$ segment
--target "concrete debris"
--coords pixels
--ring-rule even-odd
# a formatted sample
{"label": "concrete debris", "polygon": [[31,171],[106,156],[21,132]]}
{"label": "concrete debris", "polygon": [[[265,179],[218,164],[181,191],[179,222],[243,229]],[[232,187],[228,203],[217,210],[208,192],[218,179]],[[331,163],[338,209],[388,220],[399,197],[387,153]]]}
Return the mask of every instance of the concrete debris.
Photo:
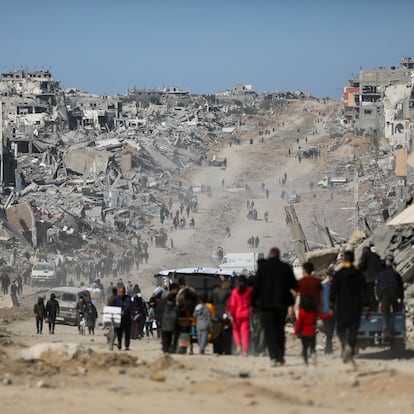
{"label": "concrete debris", "polygon": [[[236,85],[233,91],[212,96],[198,96],[177,87],[149,90],[134,89],[125,96],[97,96],[78,89],[63,89],[49,71],[34,71],[21,70],[2,73],[0,81],[0,124],[2,128],[4,180],[1,184],[3,212],[0,216],[0,238],[8,248],[17,248],[19,252],[13,272],[23,274],[37,259],[41,250],[44,262],[54,260],[57,251],[61,253],[60,271],[66,273],[75,254],[87,268],[102,267],[101,260],[92,259],[89,252],[94,248],[96,257],[105,258],[107,269],[115,252],[120,256],[145,255],[142,245],[153,239],[158,247],[164,248],[169,240],[168,229],[154,229],[150,223],[163,206],[162,197],[187,193],[180,180],[173,178],[192,166],[206,164],[226,168],[227,160],[217,160],[209,151],[210,146],[221,142],[240,143],[237,133],[252,128],[244,115],[289,105],[292,100],[314,99],[303,92],[269,92],[258,95],[250,85]],[[243,183],[233,183],[226,188],[231,192],[246,190]],[[208,186],[195,187],[191,192],[210,191]],[[191,194],[189,203],[194,207]]]}
{"label": "concrete debris", "polygon": [[21,351],[21,355],[24,360],[40,360],[44,362],[53,362],[51,365],[55,362],[60,361],[73,359],[79,350],[79,344],[63,343],[41,343]]}

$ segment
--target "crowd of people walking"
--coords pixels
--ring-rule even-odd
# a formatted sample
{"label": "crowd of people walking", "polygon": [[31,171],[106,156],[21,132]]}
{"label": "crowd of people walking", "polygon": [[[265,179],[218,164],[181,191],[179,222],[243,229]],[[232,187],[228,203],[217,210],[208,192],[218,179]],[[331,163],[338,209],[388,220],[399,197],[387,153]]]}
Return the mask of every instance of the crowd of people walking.
{"label": "crowd of people walking", "polygon": [[[241,275],[236,278],[223,276],[220,284],[211,289],[209,296],[199,295],[182,280],[173,281],[165,290],[159,286],[148,300],[144,298],[138,285],[129,281],[125,286],[121,278],[115,286],[111,283],[107,290],[107,305],[121,308],[121,322],[117,331],[118,349],[130,349],[131,339],[160,338],[162,351],[166,353],[178,352],[185,337],[186,344],[192,348],[192,339],[197,338],[200,355],[206,353],[209,342],[213,343],[213,352],[218,354],[259,355],[267,353],[273,367],[285,364],[286,335],[285,326],[287,321],[293,323],[294,337],[300,338],[304,364],[316,363],[316,351],[317,321],[321,319],[325,336],[324,353],[329,356],[334,353],[333,338],[337,333],[342,361],[355,363],[358,331],[362,315],[380,311],[384,318],[384,338],[391,337],[390,321],[391,313],[401,311],[404,297],[404,290],[401,277],[395,269],[394,257],[390,254],[386,255],[384,261],[370,247],[366,246],[357,264],[353,252],[347,250],[343,254],[341,267],[329,268],[324,281],[315,276],[313,263],[307,262],[302,265],[303,277],[297,280],[290,265],[282,261],[279,249],[272,248],[267,259],[259,259],[256,275]],[[47,302],[40,296],[33,310],[38,334],[43,333],[43,322],[47,320],[50,334],[54,334],[56,320],[60,311],[59,304],[53,292]],[[85,317],[90,334],[94,335],[98,311],[91,301],[81,297],[76,307],[78,318]]]}

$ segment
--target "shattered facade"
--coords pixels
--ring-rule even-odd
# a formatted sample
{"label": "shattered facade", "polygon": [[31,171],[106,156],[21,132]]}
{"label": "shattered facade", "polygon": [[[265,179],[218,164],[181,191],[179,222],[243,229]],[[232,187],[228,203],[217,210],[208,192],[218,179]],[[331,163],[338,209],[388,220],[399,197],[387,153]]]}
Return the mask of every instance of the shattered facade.
{"label": "shattered facade", "polygon": [[405,57],[400,60],[401,67],[381,68],[370,70],[361,70],[358,79],[352,79],[344,89],[343,99],[344,105],[344,118],[359,132],[370,132],[380,137],[385,137],[386,141],[394,148],[406,147],[410,149],[412,145],[412,124],[414,120],[414,60],[409,57]]}

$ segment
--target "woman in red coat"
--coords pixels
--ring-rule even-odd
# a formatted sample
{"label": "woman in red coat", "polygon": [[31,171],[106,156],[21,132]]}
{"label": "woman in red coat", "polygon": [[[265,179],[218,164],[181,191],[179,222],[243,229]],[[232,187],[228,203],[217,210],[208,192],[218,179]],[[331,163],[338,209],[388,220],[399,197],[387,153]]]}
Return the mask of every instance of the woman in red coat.
{"label": "woman in red coat", "polygon": [[243,352],[244,357],[248,355],[250,335],[250,314],[251,316],[250,304],[252,288],[247,286],[247,278],[242,275],[239,278],[239,286],[232,291],[230,298],[230,313],[233,323],[233,335],[234,341],[237,347],[237,353]]}

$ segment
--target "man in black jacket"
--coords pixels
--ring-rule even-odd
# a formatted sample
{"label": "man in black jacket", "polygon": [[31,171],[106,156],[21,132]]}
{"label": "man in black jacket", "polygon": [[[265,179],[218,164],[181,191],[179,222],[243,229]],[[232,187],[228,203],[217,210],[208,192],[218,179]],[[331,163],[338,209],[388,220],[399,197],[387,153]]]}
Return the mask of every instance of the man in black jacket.
{"label": "man in black jacket", "polygon": [[378,275],[377,286],[377,295],[379,299],[381,311],[383,316],[383,333],[385,339],[389,339],[391,334],[390,327],[390,316],[391,312],[397,312],[401,311],[402,304],[404,297],[404,288],[401,276],[394,268],[394,256],[390,254],[385,257],[386,269]]}
{"label": "man in black jacket", "polygon": [[253,307],[259,306],[261,310],[263,327],[270,358],[273,366],[284,364],[285,344],[285,332],[284,330],[288,307],[293,305],[294,301],[292,291],[297,291],[298,285],[291,267],[280,260],[280,252],[278,248],[271,248],[268,259],[259,261],[252,294],[251,303]]}
{"label": "man in black jacket", "polygon": [[59,316],[59,312],[60,310],[58,301],[56,300],[56,296],[53,292],[50,296],[50,300],[47,302],[46,307],[46,312],[48,320],[49,328],[49,334],[54,334],[55,325],[57,316]]}
{"label": "man in black jacket", "polygon": [[231,281],[227,278],[223,278],[221,286],[214,289],[212,295],[212,300],[215,311],[215,317],[222,322],[221,332],[218,338],[217,337],[213,344],[213,352],[217,354],[223,354],[230,355],[232,351],[232,332],[227,313],[228,313],[228,302],[231,295]]}
{"label": "man in black jacket", "polygon": [[373,246],[366,246],[363,248],[363,252],[360,258],[358,266],[359,270],[363,273],[367,286],[366,292],[368,304],[370,306],[370,310],[376,312],[378,309],[378,302],[375,295],[375,286],[377,278],[379,274],[383,269],[382,262],[380,256],[373,251]]}
{"label": "man in black jacket", "polygon": [[342,268],[334,274],[330,292],[330,309],[335,312],[337,324],[337,332],[341,345],[343,362],[353,361],[357,342],[357,336],[360,323],[361,314],[363,306],[366,305],[366,286],[365,279],[362,273],[354,267],[354,253],[348,250],[344,254],[344,262]]}

